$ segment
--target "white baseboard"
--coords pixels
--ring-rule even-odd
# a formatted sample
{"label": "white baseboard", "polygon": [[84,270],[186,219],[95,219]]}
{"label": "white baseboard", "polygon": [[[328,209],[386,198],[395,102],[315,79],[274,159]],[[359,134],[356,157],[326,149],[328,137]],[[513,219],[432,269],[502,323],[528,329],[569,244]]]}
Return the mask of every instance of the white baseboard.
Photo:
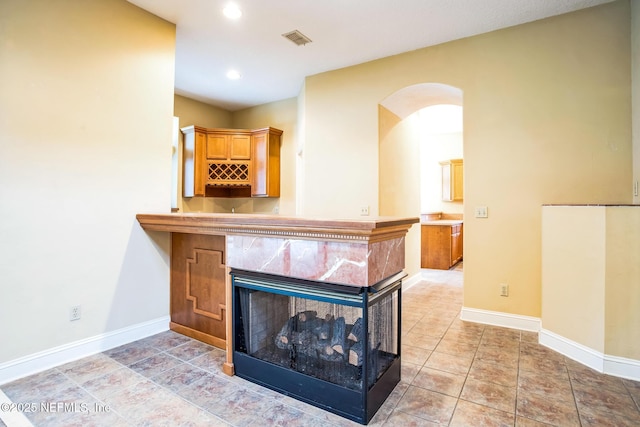
{"label": "white baseboard", "polygon": [[406,291],[407,290],[418,283],[423,280],[422,277],[421,272],[419,272],[408,278],[403,280],[402,287],[402,289]]}
{"label": "white baseboard", "polygon": [[545,329],[541,329],[539,335],[539,343],[567,357],[591,368],[598,372],[638,381],[640,380],[640,361],[615,356],[607,355],[554,333]]}
{"label": "white baseboard", "polygon": [[497,312],[473,308],[463,307],[461,311],[461,320],[484,324],[522,330],[526,331],[537,332],[539,331],[541,322],[539,318],[532,317],[501,312]]}
{"label": "white baseboard", "polygon": [[0,364],[0,386],[11,381],[30,375],[88,356],[168,330],[170,319],[169,315],[156,319],[84,339],[56,347]]}

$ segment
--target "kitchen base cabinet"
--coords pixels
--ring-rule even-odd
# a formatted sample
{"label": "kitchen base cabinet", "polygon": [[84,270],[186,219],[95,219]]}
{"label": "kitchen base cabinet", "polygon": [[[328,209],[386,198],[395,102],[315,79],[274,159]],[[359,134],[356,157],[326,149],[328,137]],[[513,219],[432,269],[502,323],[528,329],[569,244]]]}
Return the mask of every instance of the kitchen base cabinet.
{"label": "kitchen base cabinet", "polygon": [[457,263],[462,260],[463,249],[462,245],[463,229],[461,222],[433,221],[431,224],[421,224],[421,267],[433,269],[449,269]]}

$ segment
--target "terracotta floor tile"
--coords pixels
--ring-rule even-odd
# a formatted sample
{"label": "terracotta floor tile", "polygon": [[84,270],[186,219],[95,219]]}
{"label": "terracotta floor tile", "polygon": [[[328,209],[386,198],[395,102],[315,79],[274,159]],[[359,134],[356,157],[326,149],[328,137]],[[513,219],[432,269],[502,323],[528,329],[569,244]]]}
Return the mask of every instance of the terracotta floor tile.
{"label": "terracotta floor tile", "polygon": [[470,402],[513,414],[515,412],[516,398],[516,387],[509,387],[490,382],[481,381],[471,378],[467,378],[462,391],[460,398]]}
{"label": "terracotta floor tile", "polygon": [[191,340],[187,342],[176,347],[174,347],[166,351],[166,353],[172,356],[184,361],[188,361],[211,351],[215,348],[207,344],[195,340]]}
{"label": "terracotta floor tile", "polygon": [[582,427],[636,427],[640,425],[640,414],[630,414],[630,416],[626,416],[621,414],[609,411],[603,411],[586,407],[579,405],[578,408]]}
{"label": "terracotta floor tile", "polygon": [[471,366],[473,360],[473,356],[454,355],[433,351],[423,366],[456,374],[467,375]]}
{"label": "terracotta floor tile", "polygon": [[402,361],[405,362],[411,363],[415,365],[422,366],[429,357],[431,355],[431,351],[418,347],[403,344],[402,346],[401,353]]}
{"label": "terracotta floor tile", "polygon": [[622,379],[615,377],[598,373],[594,371],[583,371],[579,372],[570,370],[569,375],[574,386],[574,388],[591,388],[608,390],[617,393],[628,394],[628,391],[624,384]]}
{"label": "terracotta floor tile", "polygon": [[[462,321],[459,316],[462,305],[461,271],[426,271],[430,279],[403,290],[403,320],[401,380],[370,422],[369,427],[393,427],[447,425],[454,426],[515,426],[519,427],[566,426],[640,426],[640,382],[604,375],[538,344],[538,334]],[[13,402],[38,402],[43,401],[81,403],[104,411],[34,413],[29,416],[35,426],[163,426],[199,427],[262,426],[356,427],[360,424],[237,377],[228,377],[220,370],[227,356],[224,351],[170,331],[162,333],[0,386],[2,390]]]}
{"label": "terracotta floor tile", "polygon": [[410,346],[422,348],[428,350],[434,350],[442,338],[428,335],[424,335],[417,332],[409,332],[403,337],[402,342],[404,344],[410,345]]}
{"label": "terracotta floor tile", "polygon": [[518,427],[548,427],[551,425],[550,424],[545,423],[519,416],[516,416],[516,421],[515,426]]}
{"label": "terracotta floor tile", "polygon": [[467,376],[454,374],[434,369],[424,367],[420,371],[414,379],[411,385],[455,397],[459,396]]}
{"label": "terracotta floor tile", "polygon": [[517,397],[516,412],[517,416],[528,418],[541,422],[557,426],[565,427],[580,426],[580,422],[576,408],[575,403],[551,399],[545,397],[526,390],[519,390]]}
{"label": "terracotta floor tile", "polygon": [[473,330],[457,329],[453,329],[450,327],[443,337],[443,341],[455,341],[466,342],[473,345],[477,346],[480,342],[483,333],[482,330]]}
{"label": "terracotta floor tile", "polygon": [[384,424],[385,427],[429,427],[436,426],[441,425],[436,422],[432,422],[425,419],[421,418],[402,412],[394,411],[387,420]]}
{"label": "terracotta floor tile", "polygon": [[421,366],[402,361],[401,370],[401,381],[410,385],[420,370]]}
{"label": "terracotta floor tile", "polygon": [[559,362],[555,360],[552,360],[539,357],[525,355],[521,355],[519,361],[519,370],[541,373],[539,374],[558,376],[564,377],[567,373],[567,367],[563,362]]}
{"label": "terracotta floor tile", "polygon": [[177,392],[181,388],[188,386],[200,380],[204,377],[211,374],[193,365],[183,363],[175,367],[165,371],[153,377],[152,380],[158,384]]}
{"label": "terracotta floor tile", "polygon": [[416,417],[424,419],[428,421],[443,424],[447,424],[451,418],[457,402],[456,398],[439,393],[412,386],[411,385],[396,407],[396,411],[403,412]]}
{"label": "terracotta floor tile", "polygon": [[570,380],[567,373],[556,375],[548,375],[544,372],[540,372],[521,370],[518,377],[518,388],[527,392],[540,394],[549,398],[562,400],[569,402],[573,402],[574,398]]}
{"label": "terracotta floor tile", "polygon": [[438,345],[435,350],[440,353],[444,353],[459,356],[473,357],[475,355],[477,348],[477,344],[470,343],[463,341],[450,340],[446,340],[443,338]]}
{"label": "terracotta floor tile", "polygon": [[165,353],[160,353],[150,357],[129,365],[132,370],[146,377],[153,377],[163,372],[173,368],[183,363],[185,363],[178,359]]}
{"label": "terracotta floor tile", "polygon": [[120,369],[82,383],[82,387],[101,400],[109,396],[122,391],[125,389],[145,380],[145,378],[125,367],[121,367]]}
{"label": "terracotta floor tile", "polygon": [[519,349],[516,347],[503,347],[498,345],[484,344],[480,344],[475,354],[475,359],[481,360],[487,362],[499,364],[515,368],[518,368],[519,358]]}
{"label": "terracotta floor tile", "polygon": [[60,366],[58,369],[66,375],[72,380],[81,383],[85,382],[91,379],[96,378],[108,373],[121,369],[122,365],[106,355],[100,353],[77,361]]}
{"label": "terracotta floor tile", "polygon": [[640,413],[636,407],[634,402],[630,395],[625,391],[621,393],[605,388],[597,388],[592,386],[574,382],[573,392],[575,396],[575,400],[579,411],[591,411],[618,415],[624,418],[634,419],[638,421],[640,426]]}
{"label": "terracotta floor tile", "polygon": [[513,412],[505,412],[487,407],[474,403],[460,400],[457,405],[449,427],[489,426],[493,426],[510,427],[514,425],[514,416]]}
{"label": "terracotta floor tile", "polygon": [[473,362],[469,371],[469,377],[482,381],[490,382],[510,387],[516,387],[518,371],[515,367],[488,362],[476,358]]}
{"label": "terracotta floor tile", "polygon": [[191,339],[185,336],[169,330],[155,335],[151,336],[139,341],[142,344],[151,346],[161,351],[166,351],[183,344],[187,343],[191,341]]}
{"label": "terracotta floor tile", "polygon": [[146,344],[143,344],[138,341],[115,348],[104,352],[103,354],[126,366],[147,358],[156,354],[158,354],[159,350]]}

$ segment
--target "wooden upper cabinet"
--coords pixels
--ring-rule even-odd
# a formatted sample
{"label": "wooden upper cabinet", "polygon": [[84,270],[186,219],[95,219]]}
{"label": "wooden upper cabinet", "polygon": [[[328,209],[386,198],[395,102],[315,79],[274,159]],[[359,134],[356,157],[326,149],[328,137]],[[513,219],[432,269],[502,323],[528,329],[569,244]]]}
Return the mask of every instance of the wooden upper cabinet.
{"label": "wooden upper cabinet", "polygon": [[207,163],[207,136],[206,129],[195,126],[190,126],[181,129],[184,136],[183,151],[183,197],[205,196],[206,179],[206,175],[202,170],[202,165]]}
{"label": "wooden upper cabinet", "polygon": [[243,133],[233,133],[233,131],[215,131],[207,133],[207,160],[250,160],[251,156],[251,134],[247,132]]}
{"label": "wooden upper cabinet", "polygon": [[279,197],[280,189],[280,143],[282,131],[274,128],[267,128],[254,130],[234,129],[209,129],[196,126],[191,126],[180,129],[184,135],[183,156],[183,197],[206,196],[231,197]]}
{"label": "wooden upper cabinet", "polygon": [[251,197],[280,197],[280,147],[282,131],[274,128],[266,128],[254,131],[252,136],[251,153],[252,162],[251,189]]}
{"label": "wooden upper cabinet", "polygon": [[251,160],[251,134],[233,134],[229,136],[229,160]]}
{"label": "wooden upper cabinet", "polygon": [[442,201],[462,201],[464,197],[463,194],[463,159],[453,159],[446,161],[440,162],[442,175]]}

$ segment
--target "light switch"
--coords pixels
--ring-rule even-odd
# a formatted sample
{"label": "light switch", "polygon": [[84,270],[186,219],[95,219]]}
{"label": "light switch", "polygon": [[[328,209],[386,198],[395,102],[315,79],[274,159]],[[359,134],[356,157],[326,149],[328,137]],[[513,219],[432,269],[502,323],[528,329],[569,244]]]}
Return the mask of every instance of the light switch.
{"label": "light switch", "polygon": [[485,206],[477,206],[479,207],[475,207],[475,217],[478,218],[488,218],[488,208]]}

